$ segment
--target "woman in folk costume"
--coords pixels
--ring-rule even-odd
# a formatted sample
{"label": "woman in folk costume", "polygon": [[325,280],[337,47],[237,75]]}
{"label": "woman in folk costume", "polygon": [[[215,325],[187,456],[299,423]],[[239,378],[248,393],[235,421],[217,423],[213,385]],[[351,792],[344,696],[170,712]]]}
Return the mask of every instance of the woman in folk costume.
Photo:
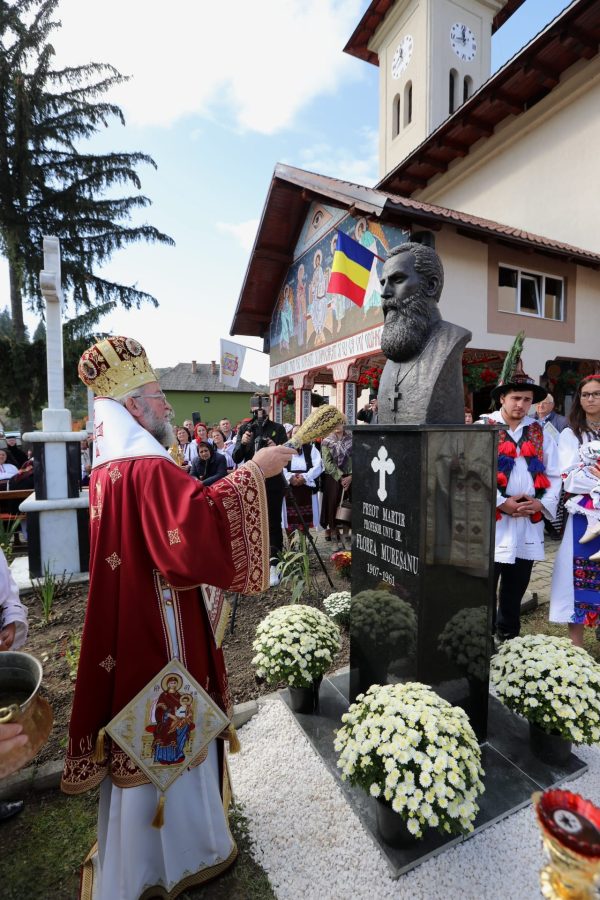
{"label": "woman in folk costume", "polygon": [[521,331],[506,357],[499,382],[492,392],[492,399],[500,405],[500,409],[489,416],[487,423],[499,425],[495,551],[495,582],[498,598],[496,625],[498,640],[510,639],[520,633],[520,606],[529,582],[534,561],[544,559],[544,517],[551,520],[555,517],[560,489],[558,454],[555,442],[544,434],[541,424],[527,414],[532,404],[546,397],[545,389],[534,383],[522,370],[520,358],[525,334]]}
{"label": "woman in folk costume", "polygon": [[551,587],[550,621],[568,624],[569,635],[576,646],[583,646],[583,626],[597,626],[600,620],[600,529],[595,519],[600,473],[600,467],[593,449],[600,438],[600,372],[583,378],[577,387],[569,417],[569,426],[560,433],[558,445],[560,465],[566,492],[573,495],[565,504],[568,516],[563,537],[556,557]]}
{"label": "woman in folk costume", "polygon": [[171,412],[141,344],[129,338],[109,337],[82,354],[79,376],[96,394],[94,417],[94,462],[90,483],[90,588],[62,784],[65,793],[79,793],[101,784],[97,844],[84,864],[80,896],[97,900],[133,900],[152,897],[174,898],[186,888],[215,876],[232,864],[237,852],[228,828],[227,805],[229,794],[224,742],[237,743],[232,728],[208,744],[205,756],[199,755],[167,791],[163,822],[158,792],[135,762],[104,733],[105,726],[173,659],[177,658],[222,710],[232,713],[221,643],[227,613],[220,592],[201,590],[204,584],[246,593],[258,593],[268,586],[268,531],[264,477],[279,473],[292,455],[285,447],[268,448],[213,487],[206,488],[174,463],[164,448],[172,444]]}
{"label": "woman in folk costume", "polygon": [[[307,527],[319,528],[319,508],[317,492],[317,479],[323,470],[321,454],[313,443],[302,445],[284,469],[283,474],[296,502],[295,506],[286,495],[283,506],[283,526],[289,532],[302,528],[302,523],[296,509],[296,505]],[[291,430],[291,437],[297,432],[300,426],[296,424]]]}
{"label": "woman in folk costume", "polygon": [[323,488],[323,498],[320,523],[326,530],[325,540],[332,540],[337,543],[337,549],[344,550],[344,540],[336,519],[336,512],[341,501],[342,491],[349,497],[352,479],[352,436],[343,423],[335,427],[331,435],[324,439],[321,444],[321,450],[323,466],[322,484]]}

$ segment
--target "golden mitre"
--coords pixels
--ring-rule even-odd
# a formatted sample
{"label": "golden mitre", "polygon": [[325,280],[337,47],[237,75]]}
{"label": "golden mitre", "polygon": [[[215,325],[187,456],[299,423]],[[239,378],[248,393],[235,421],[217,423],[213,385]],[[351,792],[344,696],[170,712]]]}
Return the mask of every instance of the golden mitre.
{"label": "golden mitre", "polygon": [[78,374],[83,383],[93,391],[95,395],[119,400],[132,391],[145,384],[158,381],[158,377],[152,368],[141,344],[132,338],[120,336],[112,336],[98,342],[82,354],[78,366]]}

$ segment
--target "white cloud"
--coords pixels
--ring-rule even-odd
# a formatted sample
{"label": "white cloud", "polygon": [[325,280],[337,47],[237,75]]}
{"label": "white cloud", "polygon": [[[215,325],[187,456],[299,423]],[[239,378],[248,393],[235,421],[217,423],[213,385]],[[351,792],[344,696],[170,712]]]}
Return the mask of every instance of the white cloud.
{"label": "white cloud", "polygon": [[302,167],[312,171],[362,185],[371,187],[379,180],[378,173],[378,131],[367,127],[357,130],[357,138],[355,146],[351,148],[335,146],[328,143],[320,143],[301,150],[299,154],[300,162]]}
{"label": "white cloud", "polygon": [[249,253],[253,246],[259,223],[259,219],[253,219],[238,223],[233,223],[217,222],[216,227],[219,232],[230,235],[237,241],[244,252]]}
{"label": "white cloud", "polygon": [[112,63],[124,74],[133,75],[131,81],[116,90],[113,99],[123,107],[129,122],[140,125],[168,126],[189,114],[206,114],[225,103],[237,127],[270,135],[290,125],[298,111],[316,96],[335,89],[357,69],[342,49],[359,19],[362,0],[231,0],[225,5],[185,0],[166,6],[162,0],[102,0],[100,7],[95,0],[61,0],[59,12],[63,25],[52,37],[60,64],[84,63],[92,59]]}

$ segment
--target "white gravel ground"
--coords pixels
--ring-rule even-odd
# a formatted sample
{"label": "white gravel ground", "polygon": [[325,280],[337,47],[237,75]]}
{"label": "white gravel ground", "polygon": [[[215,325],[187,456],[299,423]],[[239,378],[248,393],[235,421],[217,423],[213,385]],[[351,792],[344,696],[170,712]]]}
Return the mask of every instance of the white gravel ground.
{"label": "white gravel ground", "polygon": [[[229,758],[236,800],[243,803],[255,844],[255,857],[268,874],[278,900],[386,900],[390,898],[410,898],[414,900],[538,900],[540,896],[538,876],[544,861],[540,835],[530,806],[395,880],[390,877],[387,863],[361,825],[331,774],[327,771],[284,703],[276,695],[265,700],[256,716],[240,732],[242,752]],[[596,802],[600,801],[600,749],[580,747],[576,754],[590,765],[588,773],[565,786]]]}

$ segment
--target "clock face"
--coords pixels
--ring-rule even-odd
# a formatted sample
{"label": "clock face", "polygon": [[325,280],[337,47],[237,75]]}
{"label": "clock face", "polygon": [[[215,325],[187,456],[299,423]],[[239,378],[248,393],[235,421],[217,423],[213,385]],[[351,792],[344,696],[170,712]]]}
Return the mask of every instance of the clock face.
{"label": "clock face", "polygon": [[408,65],[413,51],[413,38],[410,34],[406,34],[396,49],[392,60],[391,71],[392,77],[396,79],[400,77]]}
{"label": "clock face", "polygon": [[475,36],[471,29],[462,23],[454,23],[450,30],[450,45],[460,60],[471,61],[475,58],[477,50],[477,45]]}

